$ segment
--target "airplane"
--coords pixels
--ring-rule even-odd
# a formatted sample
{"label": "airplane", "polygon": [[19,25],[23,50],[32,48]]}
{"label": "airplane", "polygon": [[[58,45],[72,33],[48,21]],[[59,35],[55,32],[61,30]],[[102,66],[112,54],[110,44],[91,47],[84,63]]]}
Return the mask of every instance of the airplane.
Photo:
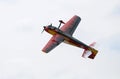
{"label": "airplane", "polygon": [[[92,44],[88,45],[85,44],[72,36],[78,25],[81,20],[81,18],[79,16],[75,15],[67,22],[66,23],[61,20],[59,20],[60,24],[59,24],[58,28],[54,26],[51,24],[47,26],[43,26],[43,28],[44,28],[42,32],[44,31],[44,30],[54,36],[51,37],[51,38],[42,50],[43,52],[48,53],[57,46],[61,43],[63,42],[70,45],[78,47],[84,49],[84,51],[82,55],[82,57],[86,58],[86,56],[91,59],[94,59],[96,55],[98,52],[99,51],[93,48],[93,46],[97,43],[93,42]],[[60,29],[61,24],[65,24],[61,27]]]}

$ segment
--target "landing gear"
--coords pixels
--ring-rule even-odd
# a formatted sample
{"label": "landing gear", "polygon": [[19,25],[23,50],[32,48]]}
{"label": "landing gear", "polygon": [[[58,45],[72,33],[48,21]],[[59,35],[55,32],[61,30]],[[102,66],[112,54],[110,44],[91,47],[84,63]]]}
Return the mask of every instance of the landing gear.
{"label": "landing gear", "polygon": [[61,20],[59,20],[60,24],[59,23],[58,30],[60,28],[61,24],[65,24],[66,23]]}

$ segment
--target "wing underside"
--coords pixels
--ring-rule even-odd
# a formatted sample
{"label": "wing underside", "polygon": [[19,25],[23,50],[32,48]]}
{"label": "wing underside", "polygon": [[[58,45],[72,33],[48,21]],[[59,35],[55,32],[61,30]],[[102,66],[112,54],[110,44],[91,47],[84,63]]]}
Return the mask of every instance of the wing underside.
{"label": "wing underside", "polygon": [[58,35],[55,35],[50,39],[46,45],[42,50],[43,52],[48,53],[49,52],[57,46],[62,42],[63,42],[64,38],[61,36],[57,34]]}
{"label": "wing underside", "polygon": [[82,19],[78,16],[77,15],[73,16],[66,24],[65,22],[65,26],[64,24],[61,28],[62,31],[71,35],[73,35],[74,32],[78,25],[81,20]]}

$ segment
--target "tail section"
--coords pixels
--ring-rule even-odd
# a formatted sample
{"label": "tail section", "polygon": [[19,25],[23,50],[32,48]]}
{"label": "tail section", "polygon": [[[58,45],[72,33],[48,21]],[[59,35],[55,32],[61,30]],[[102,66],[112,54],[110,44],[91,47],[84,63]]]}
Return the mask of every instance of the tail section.
{"label": "tail section", "polygon": [[90,46],[87,50],[85,49],[82,55],[82,57],[87,57],[91,59],[94,59],[96,55],[96,54],[99,52],[95,49],[91,47],[94,47],[96,43],[94,41],[93,43],[88,46]]}

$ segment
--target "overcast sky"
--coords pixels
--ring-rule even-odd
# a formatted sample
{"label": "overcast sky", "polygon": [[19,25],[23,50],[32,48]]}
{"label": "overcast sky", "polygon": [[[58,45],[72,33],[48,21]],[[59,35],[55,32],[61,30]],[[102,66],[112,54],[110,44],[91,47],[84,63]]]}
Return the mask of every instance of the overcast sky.
{"label": "overcast sky", "polygon": [[[118,0],[42,0],[44,1],[36,0],[0,0],[0,79],[120,79],[120,23],[120,1]],[[45,32],[42,35],[41,32],[43,30],[43,26],[51,23],[55,26],[58,26],[59,24],[58,20],[61,19],[66,22],[74,15],[76,15],[80,16],[82,20],[81,21],[73,36],[87,44],[89,44],[95,41],[97,42],[97,46],[96,47],[99,51],[99,52],[94,60],[89,59],[85,59],[81,57],[83,50],[75,47],[64,44],[63,43],[53,50],[48,54],[44,54],[41,50],[45,45],[48,41],[50,38],[52,36]]]}

